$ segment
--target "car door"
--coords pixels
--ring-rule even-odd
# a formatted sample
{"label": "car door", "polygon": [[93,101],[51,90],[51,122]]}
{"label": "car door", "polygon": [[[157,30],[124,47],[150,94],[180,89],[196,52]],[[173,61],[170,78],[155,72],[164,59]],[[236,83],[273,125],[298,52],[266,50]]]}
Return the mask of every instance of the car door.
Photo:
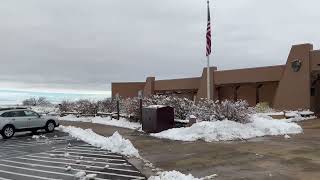
{"label": "car door", "polygon": [[44,120],[41,118],[39,114],[33,111],[27,110],[24,111],[24,112],[26,115],[28,122],[28,124],[30,128],[35,128],[42,127],[46,124],[44,124]]}
{"label": "car door", "polygon": [[16,129],[23,129],[28,128],[28,120],[27,122],[26,117],[24,111],[9,111],[11,112],[6,112],[6,114],[4,114],[7,119],[11,125],[12,123]]}

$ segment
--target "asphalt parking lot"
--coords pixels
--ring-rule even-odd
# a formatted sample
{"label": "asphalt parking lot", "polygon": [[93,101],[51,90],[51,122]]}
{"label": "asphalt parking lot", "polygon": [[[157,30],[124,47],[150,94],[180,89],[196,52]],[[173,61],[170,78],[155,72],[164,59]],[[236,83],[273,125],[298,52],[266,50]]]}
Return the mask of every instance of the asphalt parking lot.
{"label": "asphalt parking lot", "polygon": [[[148,160],[156,167],[166,171],[176,170],[186,174],[190,173],[196,177],[203,177],[214,174],[218,175],[214,180],[237,180],[241,179],[248,180],[319,180],[320,174],[320,119],[298,122],[304,130],[302,134],[292,135],[289,140],[283,136],[269,136],[242,141],[220,142],[213,142],[209,143],[203,141],[189,142],[175,141],[151,137],[134,130],[115,127],[87,122],[82,122],[60,121],[62,125],[66,126],[70,125],[86,129],[90,128],[96,133],[105,136],[111,136],[116,130],[125,138],[130,140],[137,149],[139,149],[139,153],[143,158]],[[133,162],[135,166],[145,174],[152,175],[152,170],[146,169],[144,162],[139,163]]]}
{"label": "asphalt parking lot", "polygon": [[81,179],[77,176],[84,172],[86,173],[88,180],[95,176],[95,179],[117,179],[121,180],[130,179],[146,179],[146,177],[142,174],[131,164],[123,156],[96,148],[79,140],[73,138],[64,133],[57,131],[53,133],[40,133],[34,136],[30,134],[20,134],[8,140],[0,139],[0,180],[33,180],[37,179],[41,180],[56,179]]}

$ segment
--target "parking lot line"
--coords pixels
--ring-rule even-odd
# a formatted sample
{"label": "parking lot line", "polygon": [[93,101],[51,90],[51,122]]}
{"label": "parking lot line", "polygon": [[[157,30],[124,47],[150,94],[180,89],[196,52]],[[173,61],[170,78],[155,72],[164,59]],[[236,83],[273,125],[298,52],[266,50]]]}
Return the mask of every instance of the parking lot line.
{"label": "parking lot line", "polygon": [[92,146],[90,147],[85,147],[77,146],[73,146],[69,148],[80,149],[85,149],[98,150],[103,150],[101,148],[97,148]]}
{"label": "parking lot line", "polygon": [[[125,169],[109,167],[110,168],[105,168],[105,166],[99,166],[89,165],[73,163],[54,161],[55,162],[44,160],[36,159],[24,158],[21,157],[17,158],[14,159],[20,159],[32,161],[42,162],[56,164],[68,165],[77,166],[94,168],[100,169],[104,170],[102,169],[106,169],[120,171],[129,172],[140,173],[139,171],[135,170]],[[3,160],[9,162],[11,161],[8,160]]]}
{"label": "parking lot line", "polygon": [[16,169],[21,169],[30,171],[43,172],[41,173],[56,174],[65,176],[69,176],[73,177],[74,176],[73,174],[69,174],[57,172],[48,171],[36,169],[22,167],[18,166],[14,166],[0,163],[0,166],[4,167],[8,167]]}
{"label": "parking lot line", "polygon": [[[0,177],[0,180],[11,180],[13,179],[9,179]],[[0,172],[1,172],[1,171],[0,170]]]}
{"label": "parking lot line", "polygon": [[27,144],[25,145],[21,144],[23,145],[12,144],[8,145],[4,145],[4,147],[11,148],[18,148],[16,147],[20,148],[33,147],[31,146],[45,145],[41,143],[42,144],[38,143],[34,143],[32,144]]}
{"label": "parking lot line", "polygon": [[87,167],[95,168],[100,169],[104,169],[104,166],[97,166],[89,165],[79,164],[73,163],[54,161],[55,162],[51,161],[44,160],[38,159],[34,159],[19,157],[20,158],[16,158],[14,159],[19,159],[33,161],[42,162],[55,164],[70,165],[78,166]]}
{"label": "parking lot line", "polygon": [[[62,148],[58,149],[54,149],[57,150],[61,150],[68,151],[68,152],[72,151],[76,153],[78,152],[83,153],[84,153],[88,154],[89,153],[99,153],[103,155],[103,154],[107,154],[111,156],[122,158],[122,156],[120,155],[114,154],[108,151],[104,150],[97,151],[89,150],[81,150],[70,148]],[[87,153],[86,152],[89,152]]]}
{"label": "parking lot line", "polygon": [[[88,158],[101,160],[112,161],[119,161],[124,162],[127,160],[121,159],[117,159],[105,158],[91,157],[86,157],[80,156],[70,155],[67,157],[73,157],[78,158],[83,157],[84,159]],[[53,154],[51,154],[46,152],[42,152],[40,153],[34,153],[37,154],[45,154],[50,156],[51,155]],[[54,155],[59,156],[64,156],[62,155],[54,154]]]}
{"label": "parking lot line", "polygon": [[2,152],[1,153],[0,157],[8,156],[15,155],[13,156],[18,156],[28,154],[25,152],[16,150],[8,149],[0,149],[0,151],[4,151]]}
{"label": "parking lot line", "polygon": [[[126,163],[114,163],[106,162],[96,161],[96,160],[94,161],[82,160],[82,162],[85,162],[89,164],[95,163],[96,164],[102,164],[103,166],[107,165],[120,166],[132,166]],[[22,157],[16,157],[19,158],[27,157],[36,158],[42,159],[57,160],[73,161],[74,161],[74,162],[78,160],[74,159],[60,158],[45,157],[39,156],[37,156],[31,155],[27,155]],[[69,162],[64,162],[67,163]],[[57,162],[56,160],[55,162]]]}
{"label": "parking lot line", "polygon": [[19,152],[24,152],[16,149],[18,148],[9,147],[11,148],[7,147],[0,147],[0,151],[5,150]]}
{"label": "parking lot line", "polygon": [[[24,177],[28,177],[33,178],[47,180],[57,180],[59,179],[55,179],[43,177],[31,175],[14,172],[7,171],[1,170],[0,170],[0,172],[7,174],[15,175]],[[5,178],[1,178],[0,176],[0,180],[9,180]]]}
{"label": "parking lot line", "polygon": [[145,177],[141,176],[126,175],[122,174],[113,173],[103,172],[96,171],[86,170],[86,172],[94,173],[99,174],[109,175],[114,176],[123,177],[137,179],[146,179]]}
{"label": "parking lot line", "polygon": [[[79,152],[98,152],[96,153],[100,152],[104,153],[108,153],[110,151],[102,150],[90,150],[92,149],[88,150],[82,149],[69,148],[64,149],[67,150]],[[56,149],[59,150],[64,150],[62,149]]]}
{"label": "parking lot line", "polygon": [[[105,157],[120,158],[122,158],[122,156],[116,155],[100,154],[92,153],[88,153],[74,152],[69,152],[67,153],[72,154],[87,155],[100,156]],[[67,151],[56,150],[52,150],[54,151],[48,151],[51,153],[57,152],[64,153]]]}
{"label": "parking lot line", "polygon": [[[141,179],[145,179],[145,177],[139,176],[129,175],[114,173],[105,172],[89,170],[85,170],[74,168],[73,169],[73,170],[80,171],[84,171],[92,173],[108,175],[112,176],[123,177],[130,178]],[[43,167],[55,169],[65,170],[65,168],[53,166],[46,165],[40,164],[30,163],[26,163],[14,161],[8,160],[1,160],[3,161],[12,163],[16,164],[20,164],[35,167],[35,166],[39,167]],[[71,176],[69,175],[71,174],[67,174],[58,172],[52,172],[50,173],[63,174]],[[2,165],[4,164],[0,164],[0,166]],[[8,166],[10,165],[6,165],[4,166]],[[39,171],[41,170],[36,170]],[[21,166],[20,168],[22,168]],[[48,170],[47,172],[49,172]]]}

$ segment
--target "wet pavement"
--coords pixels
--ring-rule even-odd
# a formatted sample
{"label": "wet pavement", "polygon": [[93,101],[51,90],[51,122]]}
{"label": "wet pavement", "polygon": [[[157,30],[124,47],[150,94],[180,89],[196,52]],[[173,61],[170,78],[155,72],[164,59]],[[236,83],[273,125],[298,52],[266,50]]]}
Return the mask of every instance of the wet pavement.
{"label": "wet pavement", "polygon": [[126,158],[120,155],[96,148],[79,140],[73,138],[64,133],[57,131],[53,133],[41,133],[34,136],[30,134],[21,134],[8,140],[0,139],[0,180],[33,180],[38,179],[42,180],[55,179],[76,179],[76,173],[83,171],[88,175],[96,175],[96,179],[117,179],[121,180],[134,179],[146,179],[146,177],[137,170],[133,165],[128,162]]}

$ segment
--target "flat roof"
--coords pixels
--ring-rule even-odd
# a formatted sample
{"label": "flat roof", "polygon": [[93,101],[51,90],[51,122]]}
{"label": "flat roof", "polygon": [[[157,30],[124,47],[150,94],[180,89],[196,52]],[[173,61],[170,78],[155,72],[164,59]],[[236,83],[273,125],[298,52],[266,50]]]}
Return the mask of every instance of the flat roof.
{"label": "flat roof", "polygon": [[265,82],[269,82],[280,81],[285,65],[278,65],[276,66],[271,66],[261,67],[251,68],[239,69],[229,70],[215,71],[214,76],[214,80],[216,85],[232,84],[241,83],[248,83]]}

